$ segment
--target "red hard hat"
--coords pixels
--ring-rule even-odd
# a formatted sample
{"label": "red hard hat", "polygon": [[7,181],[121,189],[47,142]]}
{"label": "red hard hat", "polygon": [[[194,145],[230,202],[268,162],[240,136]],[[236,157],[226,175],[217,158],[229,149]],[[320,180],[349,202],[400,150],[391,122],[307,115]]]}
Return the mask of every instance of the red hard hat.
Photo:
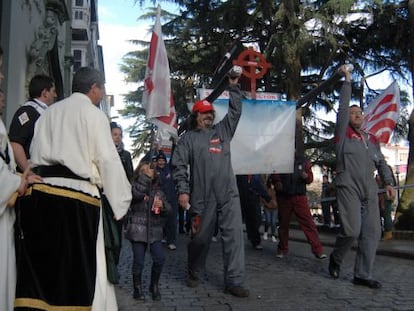
{"label": "red hard hat", "polygon": [[212,104],[208,101],[204,99],[205,100],[200,100],[194,103],[192,110],[194,112],[200,112],[202,113],[210,111],[214,111],[214,108]]}

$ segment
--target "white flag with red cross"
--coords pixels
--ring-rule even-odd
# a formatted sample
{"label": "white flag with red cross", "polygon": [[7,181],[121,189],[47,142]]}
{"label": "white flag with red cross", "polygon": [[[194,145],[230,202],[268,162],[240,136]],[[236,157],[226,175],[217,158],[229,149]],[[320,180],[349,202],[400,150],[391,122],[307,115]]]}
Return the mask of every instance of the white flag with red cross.
{"label": "white flag with red cross", "polygon": [[162,37],[160,17],[161,9],[159,5],[151,39],[147,64],[144,83],[144,89],[142,103],[146,111],[146,117],[149,119],[166,116],[170,116],[170,102],[171,92],[170,71],[166,48]]}
{"label": "white flag with red cross", "polygon": [[375,136],[380,143],[388,143],[399,117],[400,93],[398,83],[395,81],[378,96],[371,101],[364,112],[365,113],[364,120],[362,127],[363,130]]}

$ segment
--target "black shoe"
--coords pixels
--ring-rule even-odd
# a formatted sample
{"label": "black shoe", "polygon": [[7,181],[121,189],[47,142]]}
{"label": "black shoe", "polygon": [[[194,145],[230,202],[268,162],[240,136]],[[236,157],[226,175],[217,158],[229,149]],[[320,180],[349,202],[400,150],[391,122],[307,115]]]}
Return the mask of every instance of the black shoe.
{"label": "black shoe", "polygon": [[186,283],[188,287],[193,288],[197,287],[199,279],[198,278],[193,272],[189,271],[187,275]]}
{"label": "black shoe", "polygon": [[336,263],[331,253],[330,257],[329,266],[329,272],[331,276],[335,279],[339,278],[340,269],[340,265]]}
{"label": "black shoe", "polygon": [[234,296],[242,298],[247,297],[248,297],[250,293],[249,290],[248,290],[241,286],[226,286],[224,292],[224,293],[233,295]]}
{"label": "black shoe", "polygon": [[133,274],[133,287],[134,289],[133,294],[133,298],[137,300],[144,301],[145,301],[145,297],[142,289],[141,282],[141,275],[140,273],[138,274]]}
{"label": "black shoe", "polygon": [[378,289],[382,287],[382,284],[379,282],[375,280],[369,279],[364,279],[356,277],[354,277],[353,282],[354,285],[365,286],[374,289]]}
{"label": "black shoe", "polygon": [[159,290],[159,286],[160,272],[155,270],[156,269],[152,269],[151,274],[151,282],[149,288],[149,290],[152,295],[152,299],[155,301],[160,301],[161,299],[161,295]]}

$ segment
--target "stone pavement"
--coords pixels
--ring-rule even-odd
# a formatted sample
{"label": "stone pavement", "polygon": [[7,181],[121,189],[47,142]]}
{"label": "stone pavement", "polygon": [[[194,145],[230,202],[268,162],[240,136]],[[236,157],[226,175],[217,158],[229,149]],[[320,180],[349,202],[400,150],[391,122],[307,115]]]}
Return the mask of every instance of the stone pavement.
{"label": "stone pavement", "polygon": [[[376,260],[375,277],[383,283],[383,289],[377,290],[355,286],[351,283],[355,251],[350,252],[341,268],[341,277],[337,280],[332,279],[327,272],[328,260],[320,260],[315,258],[306,242],[302,231],[292,228],[288,255],[282,259],[275,258],[277,244],[270,241],[263,241],[264,250],[258,251],[253,249],[246,240],[245,246],[246,254],[246,285],[251,293],[249,298],[237,298],[223,293],[223,269],[220,242],[212,243],[207,261],[206,275],[197,288],[189,288],[185,286],[186,246],[189,238],[185,235],[179,235],[175,252],[165,249],[167,257],[160,283],[162,298],[161,302],[153,302],[148,292],[151,259],[147,255],[144,273],[144,290],[148,299],[144,302],[137,302],[132,297],[132,279],[131,272],[132,256],[129,242],[124,240],[119,269],[121,276],[120,284],[116,286],[119,311],[142,310],[190,311],[212,310],[216,311],[233,310],[241,311],[294,310],[414,310],[414,241],[381,241]],[[321,232],[320,237],[328,255],[336,237],[331,232]]]}

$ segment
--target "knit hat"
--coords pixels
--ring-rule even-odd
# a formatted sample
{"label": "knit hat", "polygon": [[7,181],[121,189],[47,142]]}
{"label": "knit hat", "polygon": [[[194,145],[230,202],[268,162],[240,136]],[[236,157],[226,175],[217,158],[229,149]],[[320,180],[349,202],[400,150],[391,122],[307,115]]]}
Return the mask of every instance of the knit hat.
{"label": "knit hat", "polygon": [[165,156],[164,152],[160,151],[156,157],[156,160],[163,159],[166,161],[167,161],[166,154]]}

